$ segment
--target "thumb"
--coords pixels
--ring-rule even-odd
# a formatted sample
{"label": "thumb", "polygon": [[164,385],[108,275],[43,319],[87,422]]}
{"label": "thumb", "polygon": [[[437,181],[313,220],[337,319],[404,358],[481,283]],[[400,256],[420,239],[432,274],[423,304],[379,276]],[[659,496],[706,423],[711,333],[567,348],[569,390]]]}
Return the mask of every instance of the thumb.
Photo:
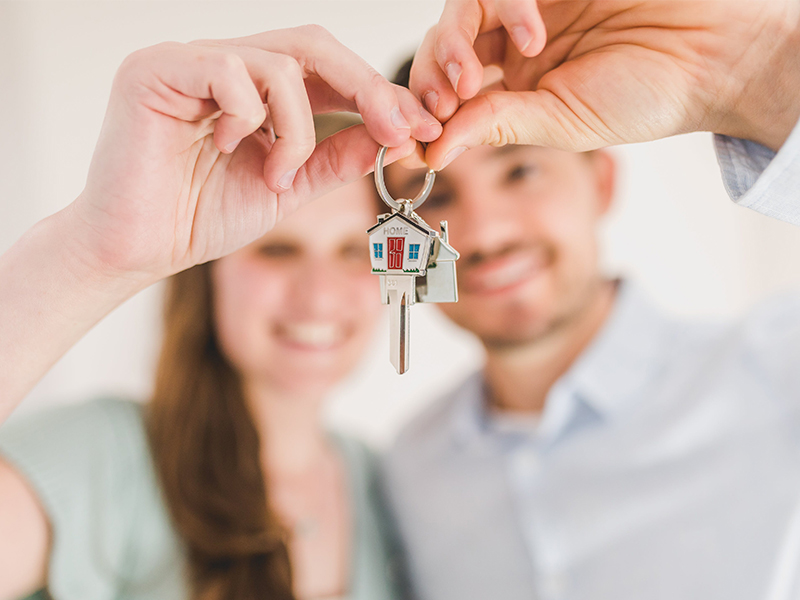
{"label": "thumb", "polygon": [[582,119],[574,109],[549,90],[519,92],[497,91],[486,93],[464,102],[449,121],[444,126],[442,136],[428,145],[425,157],[428,165],[435,170],[441,170],[465,150],[481,145],[502,146],[511,144],[546,146],[575,152],[593,150],[610,144],[590,124],[589,119]]}
{"label": "thumb", "polygon": [[[368,133],[364,124],[348,128],[329,137],[320,142],[308,160],[298,171],[291,189],[281,195],[281,202],[289,206],[302,204],[307,201],[325,194],[334,189],[363,177],[372,171],[380,146]],[[389,149],[385,161],[387,165],[393,162],[407,157],[414,153],[417,144],[415,138],[409,138],[399,146]]]}

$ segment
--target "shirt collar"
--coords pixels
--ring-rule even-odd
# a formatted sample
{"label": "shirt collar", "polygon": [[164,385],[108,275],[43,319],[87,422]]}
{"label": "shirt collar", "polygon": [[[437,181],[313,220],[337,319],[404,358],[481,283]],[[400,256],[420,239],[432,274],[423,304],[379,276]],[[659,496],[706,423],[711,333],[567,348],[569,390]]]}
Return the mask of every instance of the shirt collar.
{"label": "shirt collar", "polygon": [[628,281],[621,281],[618,285],[617,296],[610,315],[598,334],[559,382],[566,388],[573,390],[575,394],[601,416],[608,416],[615,411],[625,407],[627,403],[639,396],[642,389],[663,367],[664,345],[671,327],[671,321],[658,310],[636,285]]}
{"label": "shirt collar", "polygon": [[[669,321],[655,307],[637,286],[626,280],[618,284],[617,296],[610,314],[600,331],[587,348],[551,389],[538,427],[528,432],[528,437],[535,434],[543,440],[554,440],[575,420],[587,420],[607,418],[630,402],[662,367],[663,343],[669,328]],[[478,448],[501,443],[513,443],[513,439],[525,435],[523,426],[519,432],[494,428],[486,404],[486,384],[482,373],[474,373],[454,392],[451,417],[455,439],[458,444]]]}

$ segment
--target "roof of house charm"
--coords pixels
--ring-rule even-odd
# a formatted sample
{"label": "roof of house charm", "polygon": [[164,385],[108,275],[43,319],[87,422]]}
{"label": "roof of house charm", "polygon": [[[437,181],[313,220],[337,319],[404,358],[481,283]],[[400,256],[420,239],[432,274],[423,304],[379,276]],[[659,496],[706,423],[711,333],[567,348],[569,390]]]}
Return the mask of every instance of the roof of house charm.
{"label": "roof of house charm", "polygon": [[457,302],[457,294],[455,282],[455,261],[459,258],[459,254],[448,242],[447,221],[440,222],[440,232],[435,231],[414,213],[409,211],[379,215],[377,224],[368,230],[371,251],[370,258],[373,273],[381,275],[407,274],[417,276],[415,300],[421,302]]}

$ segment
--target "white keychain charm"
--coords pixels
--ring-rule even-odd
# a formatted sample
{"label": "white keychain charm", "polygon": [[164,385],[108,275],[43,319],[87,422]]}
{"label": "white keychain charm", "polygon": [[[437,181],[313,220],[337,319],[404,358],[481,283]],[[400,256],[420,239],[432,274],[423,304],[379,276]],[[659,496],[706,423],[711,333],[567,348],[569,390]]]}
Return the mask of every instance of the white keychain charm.
{"label": "white keychain charm", "polygon": [[409,369],[409,350],[410,332],[409,328],[410,306],[417,302],[457,302],[457,291],[455,263],[460,254],[448,244],[447,221],[441,221],[439,233],[433,229],[414,212],[427,198],[433,187],[436,172],[428,170],[422,191],[412,200],[404,199],[396,200],[391,197],[385,185],[383,170],[387,147],[382,147],[377,154],[374,175],[377,189],[381,197],[394,212],[379,215],[377,224],[368,230],[372,272],[380,276],[382,303],[390,305],[390,360],[400,375]]}

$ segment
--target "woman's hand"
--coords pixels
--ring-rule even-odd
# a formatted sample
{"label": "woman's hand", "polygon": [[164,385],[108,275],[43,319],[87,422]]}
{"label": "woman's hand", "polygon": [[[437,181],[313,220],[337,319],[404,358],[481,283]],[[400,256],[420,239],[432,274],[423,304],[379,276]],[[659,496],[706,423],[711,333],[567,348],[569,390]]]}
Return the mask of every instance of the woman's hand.
{"label": "woman's hand", "polygon": [[[80,243],[80,253],[100,268],[154,280],[234,251],[264,234],[275,222],[299,204],[370,172],[379,144],[395,147],[393,158],[413,152],[414,140],[431,141],[441,133],[441,127],[408,91],[391,84],[319,26],[307,26],[230,40],[202,41],[189,44],[166,43],[139,51],[127,58],[116,76],[105,120],[84,192],[67,211]],[[336,110],[358,111],[366,124],[346,131],[316,146],[312,113]]]}
{"label": "woman's hand", "polygon": [[[704,130],[747,138],[778,149],[800,116],[800,35],[798,31],[799,5],[792,0],[744,1],[729,0],[643,1],[626,0],[610,1],[536,0],[448,0],[439,24],[431,29],[418,52],[411,73],[411,89],[445,125],[443,135],[428,147],[426,158],[431,167],[440,168],[460,149],[483,144],[537,144],[578,151],[621,143],[646,141],[686,132]],[[495,65],[503,69],[500,83],[482,92],[484,66]]]}
{"label": "woman's hand", "polygon": [[[231,40],[162,44],[134,53],[124,62],[115,79],[105,120],[83,193],[65,209],[35,225],[0,260],[0,423],[57,359],[106,314],[141,289],[166,276],[233,251],[262,236],[281,217],[312,198],[369,173],[380,145],[391,146],[390,160],[415,152],[416,140],[431,141],[441,133],[441,125],[427,113],[409,91],[392,85],[322,29],[312,26]],[[312,112],[358,110],[366,124],[345,130],[315,146]]]}

